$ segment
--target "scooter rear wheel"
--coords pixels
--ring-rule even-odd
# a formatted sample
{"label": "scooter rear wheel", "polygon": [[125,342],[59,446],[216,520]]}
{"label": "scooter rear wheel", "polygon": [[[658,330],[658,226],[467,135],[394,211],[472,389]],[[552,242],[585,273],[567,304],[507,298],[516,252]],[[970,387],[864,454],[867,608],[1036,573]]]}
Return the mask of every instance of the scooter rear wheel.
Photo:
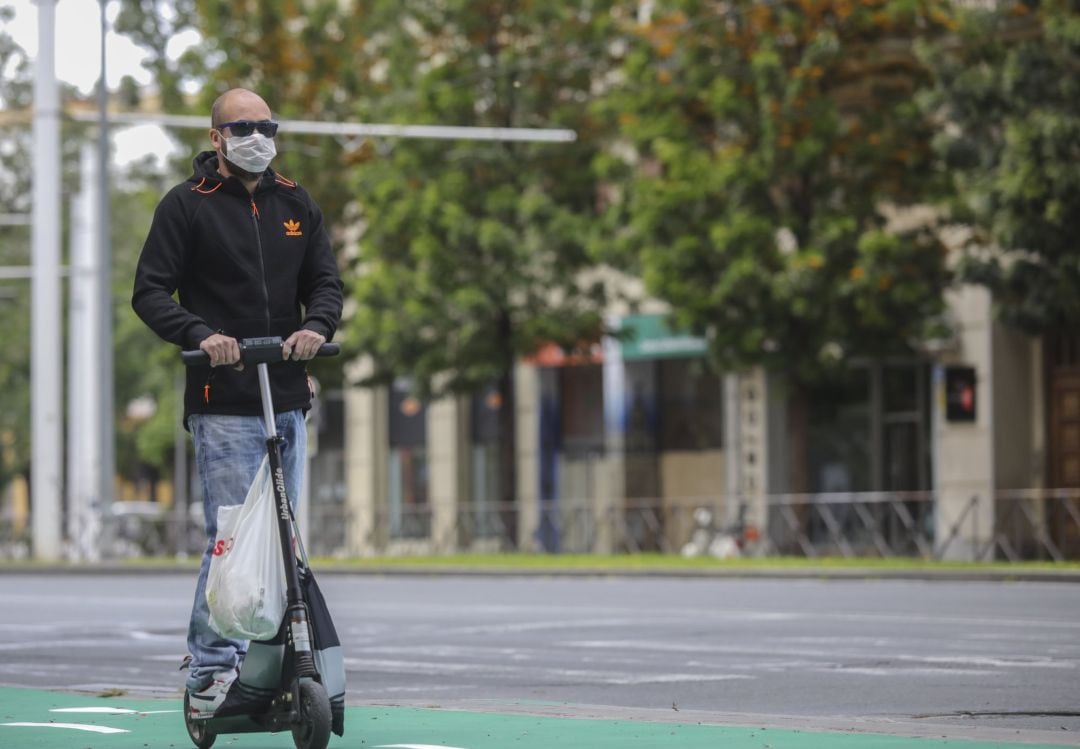
{"label": "scooter rear wheel", "polygon": [[300,722],[292,727],[294,742],[297,749],[324,749],[328,745],[331,731],[331,712],[329,698],[322,684],[306,679],[299,684],[299,704]]}
{"label": "scooter rear wheel", "polygon": [[190,702],[189,695],[185,689],[184,702],[184,715],[185,725],[190,738],[199,749],[209,749],[215,742],[217,735],[208,729],[205,721],[192,720],[190,717]]}

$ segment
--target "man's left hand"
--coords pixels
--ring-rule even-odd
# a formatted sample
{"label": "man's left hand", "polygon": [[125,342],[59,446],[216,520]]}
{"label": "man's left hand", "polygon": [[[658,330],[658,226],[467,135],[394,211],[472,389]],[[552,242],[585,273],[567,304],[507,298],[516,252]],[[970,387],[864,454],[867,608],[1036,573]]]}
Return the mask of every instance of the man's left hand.
{"label": "man's left hand", "polygon": [[316,356],[319,349],[326,341],[324,336],[312,330],[302,329],[295,332],[284,341],[282,347],[282,355],[284,360],[302,361],[309,360]]}

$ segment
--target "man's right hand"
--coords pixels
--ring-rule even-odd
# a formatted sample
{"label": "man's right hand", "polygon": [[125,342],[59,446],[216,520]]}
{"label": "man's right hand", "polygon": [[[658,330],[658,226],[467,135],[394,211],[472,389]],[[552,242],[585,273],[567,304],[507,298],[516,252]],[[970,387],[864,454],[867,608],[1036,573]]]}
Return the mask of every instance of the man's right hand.
{"label": "man's right hand", "polygon": [[210,365],[213,367],[227,365],[237,365],[240,361],[240,351],[239,344],[236,339],[222,334],[215,333],[202,341],[199,346],[202,351],[206,352],[210,359]]}

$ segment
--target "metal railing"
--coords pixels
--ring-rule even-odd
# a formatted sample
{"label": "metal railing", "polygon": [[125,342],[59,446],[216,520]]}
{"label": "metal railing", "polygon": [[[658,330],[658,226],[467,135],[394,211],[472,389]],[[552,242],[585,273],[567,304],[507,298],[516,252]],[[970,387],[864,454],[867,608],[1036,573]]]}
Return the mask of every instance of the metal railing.
{"label": "metal railing", "polygon": [[[1080,489],[997,491],[992,519],[977,495],[970,498],[947,527],[939,524],[932,492],[892,492],[783,495],[766,496],[766,524],[762,529],[744,521],[745,498],[726,503],[709,497],[629,499],[618,505],[603,505],[591,499],[545,501],[529,513],[512,503],[465,504],[442,512],[426,504],[367,512],[362,523],[343,501],[311,503],[306,547],[313,555],[398,554],[539,550],[554,553],[654,553],[721,556],[764,555],[867,557],[956,558],[1011,561],[1035,560],[1062,561],[1080,559]],[[198,556],[206,546],[200,507],[183,514],[148,503],[116,503],[102,522],[101,559],[113,559],[142,556]],[[29,524],[24,520],[18,533],[12,517],[0,515],[0,561],[27,558],[30,554]]]}
{"label": "metal railing", "polygon": [[1080,489],[1007,490],[995,494],[995,520],[991,538],[983,552],[984,557],[997,558],[1009,561],[1036,560],[1060,561],[1080,559]]}
{"label": "metal railing", "polygon": [[931,492],[869,492],[855,493],[776,495],[768,497],[768,517],[766,543],[769,553],[812,557],[828,556],[857,557],[934,557],[934,498]]}

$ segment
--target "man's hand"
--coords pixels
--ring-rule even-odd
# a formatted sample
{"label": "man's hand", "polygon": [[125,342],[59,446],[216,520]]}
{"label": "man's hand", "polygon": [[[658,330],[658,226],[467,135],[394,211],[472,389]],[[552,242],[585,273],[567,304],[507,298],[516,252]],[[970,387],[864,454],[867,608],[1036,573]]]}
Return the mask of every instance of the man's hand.
{"label": "man's hand", "polygon": [[[208,354],[210,358],[210,365],[213,367],[227,365],[237,365],[240,361],[240,348],[236,339],[222,334],[214,333],[199,344],[200,349]],[[242,368],[242,363],[238,368]]]}
{"label": "man's hand", "polygon": [[301,329],[289,336],[283,343],[282,349],[283,359],[297,361],[309,360],[315,357],[320,348],[326,341],[324,336],[314,331],[306,329]]}

